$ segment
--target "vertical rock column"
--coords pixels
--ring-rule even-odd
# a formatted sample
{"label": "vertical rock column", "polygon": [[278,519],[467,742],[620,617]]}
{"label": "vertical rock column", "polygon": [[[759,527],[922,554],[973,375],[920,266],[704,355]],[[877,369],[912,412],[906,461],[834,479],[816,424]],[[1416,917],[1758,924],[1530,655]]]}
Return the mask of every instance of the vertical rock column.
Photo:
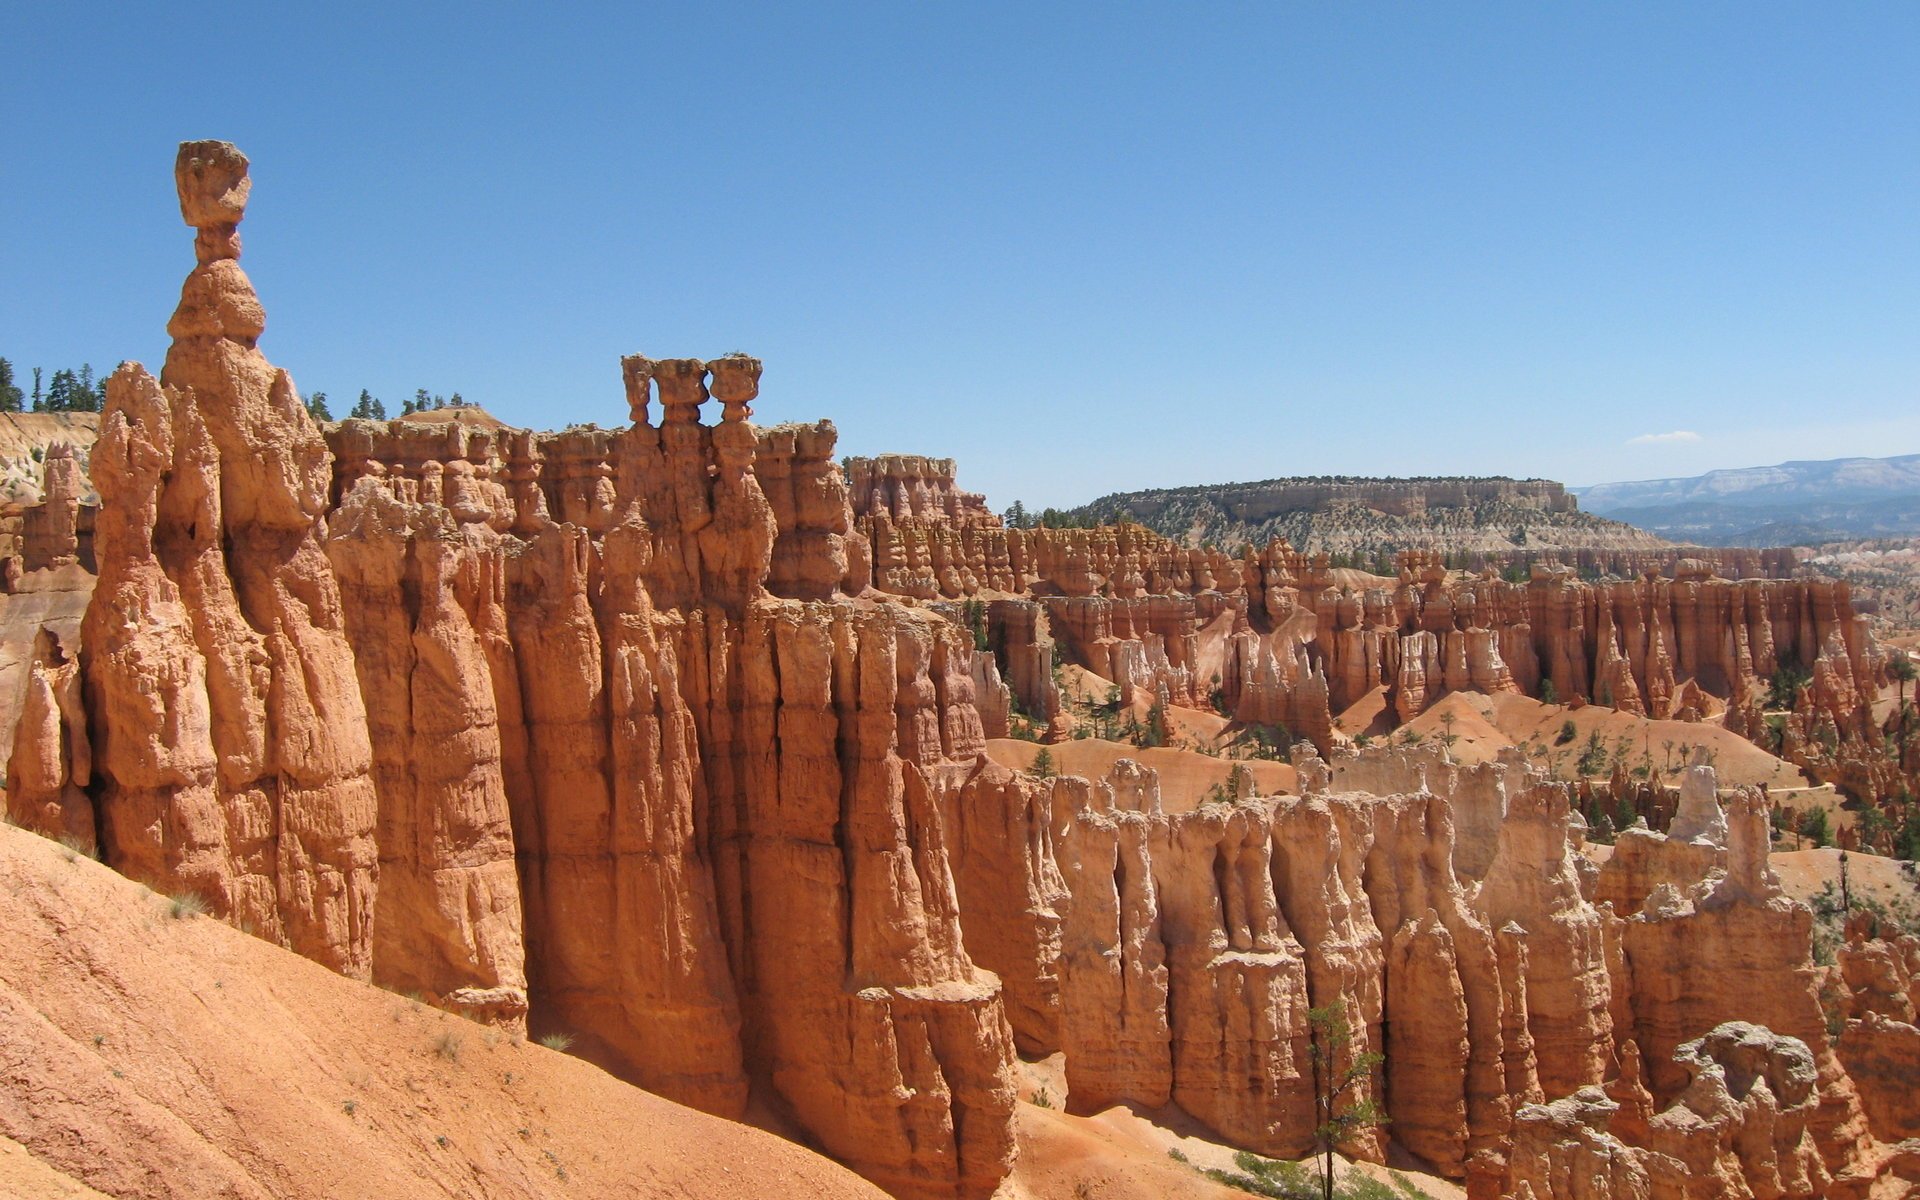
{"label": "vertical rock column", "polygon": [[6,775],[5,813],[12,822],[48,837],[62,838],[91,851],[96,847],[96,824],[93,803],[84,789],[91,781],[92,756],[81,692],[79,662],[65,651],[53,630],[42,628],[36,637],[29,673]]}
{"label": "vertical rock column", "polygon": [[1040,1058],[1060,1050],[1062,917],[1070,898],[1055,855],[1049,784],[991,763],[983,756],[963,784],[943,791],[943,811],[969,956],[1001,977],[1006,1008],[1019,1051]]}
{"label": "vertical rock column", "polygon": [[[956,657],[940,681],[942,638],[959,636],[945,621],[896,606],[826,599],[846,569],[833,550],[845,534],[845,496],[826,458],[825,430],[797,431],[793,457],[769,473],[793,494],[771,505],[753,471],[760,437],[747,422],[760,374],[758,361],[735,355],[718,361],[625,359],[636,424],[621,441],[620,492],[633,498],[633,553],[623,558],[614,532],[607,538],[602,621],[622,620],[651,599],[658,644],[652,679],[662,707],[662,762],[694,766],[690,825],[673,836],[711,864],[715,937],[689,943],[725,958],[739,991],[743,1060],[826,1150],[901,1197],[986,1197],[1011,1164],[1012,1042],[996,979],[975,967],[961,947],[958,908],[939,807],[924,770],[943,772],[947,748],[978,747],[979,732]],[[828,559],[823,571],[794,560],[780,585],[808,598],[779,599],[766,593],[778,536],[797,535]],[[666,735],[668,708],[685,704],[699,758],[678,753]],[[710,382],[724,409],[716,426],[697,421]],[[657,430],[646,422],[648,388],[656,386],[665,414]]]}
{"label": "vertical rock column", "polygon": [[702,755],[681,686],[680,659],[658,635],[660,622],[641,583],[655,547],[647,526],[630,504],[599,548],[577,525],[548,524],[513,565],[507,605],[526,729],[527,773],[533,796],[514,813],[528,921],[535,1027],[577,1035],[579,1052],[649,1089],[718,1114],[736,1118],[746,1107],[746,1081],[741,1066],[738,1011],[716,917],[711,872],[700,852],[693,821]]}
{"label": "vertical rock column", "polygon": [[1295,1158],[1313,1146],[1307,979],[1304,954],[1279,915],[1271,869],[1272,802],[1248,799],[1167,817],[1155,845],[1154,872],[1160,884],[1163,935],[1167,949],[1167,1004],[1170,1023],[1174,1101],[1233,1143],[1270,1155]]}
{"label": "vertical rock column", "polygon": [[[371,967],[375,799],[365,715],[336,585],[320,541],[331,475],[330,455],[285,372],[272,367],[256,347],[265,315],[239,263],[238,231],[249,189],[246,158],[227,142],[191,142],[181,146],[175,174],[184,218],[196,229],[197,266],[184,285],[160,388],[136,366],[124,367],[111,381],[102,431],[111,430],[109,449],[92,467],[103,502],[97,537],[102,577],[87,617],[96,658],[90,681],[96,722],[118,744],[102,761],[107,861],[166,886],[196,888],[223,914],[345,973],[365,978]],[[143,605],[159,623],[141,624]]]}
{"label": "vertical rock column", "polygon": [[1012,1038],[994,977],[974,967],[961,945],[958,904],[939,809],[919,766],[901,754],[900,667],[902,642],[926,649],[929,619],[904,609],[768,600],[754,606],[737,658],[745,683],[740,745],[744,753],[745,921],[749,934],[749,1025],[772,1083],[825,1148],[901,1198],[985,1197],[994,1191],[1011,1162]]}
{"label": "vertical rock column", "polygon": [[1489,928],[1502,929],[1512,922],[1524,931],[1530,973],[1525,979],[1528,1030],[1534,1042],[1539,1083],[1549,1099],[1565,1096],[1584,1086],[1602,1082],[1614,1057],[1611,996],[1602,914],[1583,898],[1580,882],[1567,848],[1568,796],[1564,785],[1535,783],[1512,798],[1495,855],[1476,900],[1479,914]]}
{"label": "vertical rock column", "polygon": [[379,800],[380,892],[374,928],[374,979],[397,991],[421,991],[432,1002],[519,1028],[526,1012],[522,912],[505,784],[495,694],[488,656],[461,597],[489,593],[498,565],[497,534],[476,524],[468,541],[445,506],[405,504],[372,479],[364,480],[333,517],[327,550],[338,576],[374,745],[374,777]]}

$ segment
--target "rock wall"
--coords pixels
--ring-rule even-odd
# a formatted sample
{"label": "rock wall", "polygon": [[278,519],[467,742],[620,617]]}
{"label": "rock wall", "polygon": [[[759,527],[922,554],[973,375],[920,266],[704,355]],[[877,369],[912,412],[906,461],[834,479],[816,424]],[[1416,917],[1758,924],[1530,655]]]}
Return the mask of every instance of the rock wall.
{"label": "rock wall", "polygon": [[[1680,553],[1617,554],[1609,562],[1639,578],[1588,580],[1546,554],[1525,582],[1449,570],[1438,552],[1403,551],[1395,579],[1333,570],[1326,555],[1305,556],[1278,540],[1238,556],[1180,545],[1135,524],[1082,529],[1014,529],[909,516],[896,520],[883,510],[854,522],[872,556],[872,584],[878,591],[925,600],[1020,596],[1045,606],[1065,659],[1119,686],[1129,702],[1136,691],[1197,708],[1218,702],[1244,722],[1281,725],[1330,754],[1335,716],[1377,691],[1386,698],[1390,725],[1410,721],[1452,691],[1517,692],[1569,702],[1592,702],[1659,719],[1715,721],[1862,795],[1893,795],[1901,786],[1899,766],[1878,756],[1868,700],[1887,684],[1889,655],[1877,645],[1845,582],[1812,578],[1765,578],[1791,565],[1753,552],[1691,558]],[[1757,707],[1775,673],[1789,667],[1809,670],[1814,683],[1778,741]],[[1719,578],[1720,566],[1742,578]]]}
{"label": "rock wall", "polygon": [[[1702,850],[1684,912],[1656,897],[1628,922],[1590,898],[1602,881],[1573,849],[1567,789],[1510,764],[1492,782],[1469,772],[1429,772],[1422,752],[1377,751],[1343,760],[1338,775],[1416,778],[1417,790],[1373,793],[1331,790],[1337,772],[1310,758],[1298,762],[1305,796],[1239,796],[1175,815],[1161,811],[1154,773],[1122,759],[1105,778],[1036,780],[983,766],[947,795],[948,826],[964,838],[959,896],[966,941],[1005,981],[1017,1044],[1029,1055],[1065,1051],[1069,1109],[1089,1113],[1123,1101],[1153,1108],[1173,1101],[1228,1142],[1274,1156],[1299,1156],[1312,1146],[1311,1008],[1339,1006],[1353,1030],[1353,1051],[1385,1054],[1367,1089],[1385,1108],[1393,1138],[1434,1168],[1492,1196],[1525,1184],[1537,1195],[1572,1195],[1564,1181],[1588,1167],[1572,1145],[1621,1160],[1624,1182],[1701,1176],[1670,1195],[1712,1195],[1736,1178],[1751,1181],[1755,1194],[1820,1195],[1830,1173],[1858,1178],[1869,1142],[1850,1080],[1838,1068],[1820,1021],[1806,910],[1782,899],[1753,852],[1758,795],[1741,793],[1730,819],[1692,832]],[[1492,817],[1497,842],[1479,879],[1462,872],[1455,816],[1485,804],[1497,787],[1508,803]],[[1734,1037],[1722,1028],[1735,1010],[1767,1028]],[[1711,768],[1697,767],[1706,798],[1713,797]],[[1350,1149],[1378,1154],[1372,1133]],[[1773,1091],[1755,1096],[1752,1080],[1765,1075]],[[1550,1112],[1517,1108],[1557,1099]]]}
{"label": "rock wall", "polygon": [[849,457],[844,466],[855,518],[870,518],[884,513],[898,524],[916,521],[953,526],[999,527],[1002,521],[988,509],[984,496],[959,489],[955,460],[903,454],[889,454],[876,457]]}
{"label": "rock wall", "polygon": [[[100,828],[108,862],[167,891],[198,891],[221,916],[340,970],[503,1025],[568,1032],[585,1055],[656,1091],[737,1118],[756,1086],[820,1144],[902,1197],[988,1196],[1011,1163],[1012,1044],[998,982],[965,953],[938,798],[947,778],[983,746],[972,639],[940,616],[841,595],[850,513],[828,423],[757,431],[748,422],[761,368],[749,357],[623,362],[633,425],[535,436],[476,424],[344,421],[322,437],[287,379],[256,348],[265,317],[237,261],[248,164],[230,144],[186,143],[177,170],[183,213],[199,236],[161,379],[130,363],[114,374],[91,469],[101,498],[99,580],[84,623],[85,675],[50,642],[28,675],[9,809],[50,831]],[[724,409],[717,425],[698,419],[711,398]]]}

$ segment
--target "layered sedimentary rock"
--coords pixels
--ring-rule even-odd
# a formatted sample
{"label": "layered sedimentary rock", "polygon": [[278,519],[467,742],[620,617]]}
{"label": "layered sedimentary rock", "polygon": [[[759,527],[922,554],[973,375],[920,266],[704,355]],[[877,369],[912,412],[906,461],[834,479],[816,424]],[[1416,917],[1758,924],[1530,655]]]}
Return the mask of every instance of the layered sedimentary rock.
{"label": "layered sedimentary rock", "polygon": [[375,487],[363,487],[333,515],[327,549],[340,588],[373,750],[373,773],[379,804],[376,832],[380,864],[373,942],[373,976],[385,985],[517,1026],[526,1010],[522,915],[502,766],[497,713],[483,641],[489,625],[504,634],[504,566],[497,539],[488,532],[464,533],[447,508],[410,505]]}
{"label": "layered sedimentary rock", "polygon": [[1874,1137],[1891,1142],[1920,1137],[1920,1095],[1913,1087],[1914,1064],[1920,1055],[1920,938],[1886,929],[1874,915],[1861,909],[1849,917],[1845,943],[1838,950],[1838,970],[1845,1000],[1844,1025],[1837,1041],[1838,1056],[1856,1087]]}
{"label": "layered sedimentary rock", "polygon": [[1528,1106],[1519,1113],[1511,1169],[1512,1194],[1539,1197],[1673,1198],[1677,1200],[1715,1200],[1722,1197],[1827,1197],[1834,1183],[1808,1133],[1818,1099],[1813,1057],[1804,1043],[1754,1024],[1726,1023],[1676,1049],[1674,1065],[1684,1080],[1671,1103],[1646,1120],[1642,1146],[1623,1142],[1608,1126],[1621,1124],[1622,1105],[1594,1086],[1548,1105]]}
{"label": "layered sedimentary rock", "polygon": [[1061,963],[1064,909],[1070,897],[1055,848],[1053,785],[982,761],[961,785],[943,791],[943,811],[960,907],[968,917],[966,943],[970,957],[1002,978],[1008,1017],[1017,1048],[1024,1056],[1043,1057],[1060,1050],[1062,1033]]}
{"label": "layered sedimentary rock", "polygon": [[844,463],[854,516],[859,519],[884,513],[898,523],[918,519],[957,525],[971,523],[997,527],[1002,523],[986,506],[985,496],[958,488],[955,460],[903,454],[889,454],[871,458],[851,457]]}
{"label": "layered sedimentary rock", "polygon": [[[1468,768],[1436,746],[1359,752],[1340,744],[1330,713],[1362,694],[1411,719],[1448,692],[1562,689],[1646,712],[1705,712],[1718,688],[1745,714],[1760,677],[1801,653],[1816,669],[1788,733],[1854,730],[1885,669],[1840,590],[1800,580],[1729,582],[1683,566],[1671,577],[1595,585],[1545,567],[1527,584],[1459,577],[1431,555],[1407,554],[1396,580],[1352,575],[1277,543],[1238,557],[1176,545],[1141,529],[1008,530],[938,462],[882,459],[843,476],[830,423],[753,427],[761,364],[751,358],[622,360],[630,425],[536,434],[487,424],[346,421],[321,434],[256,344],[265,319],[236,262],[246,163],[229,145],[193,142],[180,160],[182,208],[200,236],[162,379],[130,364],[114,375],[94,457],[100,575],[78,648],[50,629],[23,672],[7,804],[14,820],[82,840],[97,828],[106,860],[346,972],[512,1027],[573,1035],[576,1051],[655,1091],[733,1117],[757,1094],[806,1138],[905,1198],[989,1197],[1012,1158],[1013,1057],[1064,1052],[1070,1109],[1173,1104],[1237,1147],[1296,1156],[1313,1144],[1314,1009],[1337,1011],[1352,1039],[1332,1066],[1382,1052],[1358,1087],[1392,1122],[1354,1135],[1347,1150],[1379,1158],[1389,1139],[1478,1194],[1857,1194],[1872,1137],[1908,1136],[1900,1070],[1911,1061],[1918,953],[1862,934],[1836,969],[1849,1005],[1836,1055],[1809,952],[1810,917],[1767,875],[1765,795],[1719,792],[1710,766],[1695,763],[1653,830],[1629,830],[1603,871],[1579,856],[1574,796],[1512,756]],[[1099,779],[1027,776],[987,762],[984,739],[1015,728],[1067,734],[1056,663],[1092,668],[1131,700],[1213,707],[1246,724],[1284,724],[1320,749],[1293,756],[1300,795],[1257,795],[1244,771],[1190,812],[1166,812],[1154,771],[1123,758]],[[64,501],[47,526],[67,545]]]}
{"label": "layered sedimentary rock", "polygon": [[[102,499],[100,579],[85,623],[87,715],[103,735],[90,765],[70,658],[50,649],[30,676],[10,804],[40,824],[91,828],[84,787],[94,774],[107,861],[168,890],[197,890],[224,916],[338,969],[501,1023],[569,1031],[585,1054],[658,1091],[733,1116],[760,1079],[809,1136],[902,1196],[987,1196],[1011,1161],[1012,1045],[997,980],[966,955],[942,827],[941,796],[983,745],[972,640],[941,616],[842,597],[850,513],[828,423],[756,431],[748,422],[761,368],[747,357],[624,362],[633,426],[535,437],[476,423],[346,422],[331,431],[338,458],[257,344],[265,318],[237,262],[246,159],[225,143],[188,143],[178,169],[183,212],[199,234],[163,378],[129,364],[113,377],[92,470]],[[724,408],[718,425],[698,420],[710,397]]]}
{"label": "layered sedimentary rock", "polygon": [[1605,1078],[1612,1055],[1611,985],[1607,969],[1604,916],[1584,897],[1568,837],[1568,797],[1563,785],[1537,784],[1512,797],[1500,832],[1498,849],[1477,895],[1476,909],[1492,929],[1514,924],[1525,932],[1530,972],[1525,983],[1539,1082],[1548,1096],[1563,1096]]}
{"label": "layered sedimentary rock", "polygon": [[88,490],[81,465],[71,444],[59,440],[46,447],[42,468],[43,494],[40,502],[20,509],[20,566],[23,571],[55,569],[77,563],[92,571],[95,567],[92,538],[97,506],[86,502]]}
{"label": "layered sedimentary rock", "polygon": [[[1858,1179],[1864,1122],[1821,1029],[1805,910],[1781,899],[1752,854],[1757,809],[1750,795],[1717,823],[1711,767],[1691,782],[1681,833],[1696,830],[1704,855],[1668,861],[1645,912],[1625,923],[1587,898],[1598,882],[1572,853],[1567,789],[1504,765],[1488,779],[1452,769],[1422,750],[1337,758],[1337,771],[1309,758],[1296,762],[1307,795],[1219,799],[1189,813],[1163,813],[1151,773],[1123,760],[1106,779],[1033,781],[989,771],[956,793],[951,810],[969,831],[961,897],[965,933],[1006,980],[1020,1045],[1031,1054],[1065,1050],[1070,1108],[1091,1112],[1123,1100],[1151,1107],[1173,1101],[1234,1144],[1285,1156],[1311,1145],[1310,1006],[1340,1007],[1354,1035],[1352,1052],[1384,1051],[1384,1065],[1367,1087],[1390,1116],[1392,1137],[1442,1173],[1468,1179],[1478,1195],[1526,1184],[1538,1195],[1576,1194],[1565,1181],[1605,1159],[1631,1194],[1709,1195],[1737,1176],[1761,1194],[1821,1195],[1829,1175]],[[1477,878],[1461,869],[1454,814],[1486,808],[1495,794],[1497,843]],[[1761,1036],[1715,1034],[1737,1010],[1769,1023]],[[1688,862],[1697,867],[1685,913],[1664,900]],[[1328,790],[1341,777],[1371,779],[1382,793]],[[1661,1189],[1691,1171],[1712,1182],[1690,1192]],[[1515,1123],[1515,1108],[1548,1100],[1563,1104]],[[1052,822],[1040,820],[1042,794],[1050,796]]]}
{"label": "layered sedimentary rock", "polygon": [[[1024,1045],[1065,1048],[1071,1106],[1090,1112],[1122,1099],[1153,1106],[1173,1100],[1235,1143],[1273,1154],[1299,1154],[1312,1144],[1308,1006],[1341,1006],[1355,1035],[1353,1054],[1385,1047],[1390,1065],[1384,1083],[1409,1138],[1455,1173],[1463,1171],[1469,1137],[1495,1142],[1504,1131],[1499,989],[1491,935],[1468,913],[1446,860],[1451,841],[1443,803],[1430,797],[1242,797],[1176,815],[1160,811],[1151,774],[1123,759],[1105,780],[1053,780],[1051,837],[1034,835],[1031,798],[1008,804],[1009,787],[975,788],[962,799],[1019,819],[1014,831],[968,847],[981,872],[1062,917],[1060,941],[1018,941],[994,961],[1013,994],[1060,995],[1057,1036],[1051,1004],[1014,1009]],[[1002,904],[962,904],[970,944],[1002,946],[1025,919]],[[1368,862],[1401,861],[1402,879]],[[1452,1007],[1435,1005],[1434,987],[1454,997]]]}
{"label": "layered sedimentary rock", "polygon": [[98,414],[90,412],[0,414],[0,593],[17,591],[22,575],[75,563],[95,571],[92,542],[98,498],[87,479],[87,460],[98,429]]}
{"label": "layered sedimentary rock", "polygon": [[951,517],[907,487],[853,522],[871,555],[871,583],[879,591],[926,600],[1022,594],[1045,608],[1065,659],[1120,687],[1125,700],[1140,692],[1197,708],[1216,703],[1247,724],[1282,725],[1330,753],[1335,715],[1376,691],[1385,694],[1392,724],[1410,721],[1450,692],[1516,692],[1598,703],[1659,719],[1714,720],[1775,748],[1754,704],[1782,666],[1805,665],[1814,676],[1802,713],[1787,723],[1785,753],[1797,764],[1871,794],[1892,794],[1899,781],[1862,751],[1872,739],[1866,699],[1886,683],[1886,662],[1843,582],[1771,577],[1791,568],[1791,561],[1661,555],[1608,562],[1630,578],[1589,580],[1551,555],[1531,565],[1531,578],[1517,583],[1489,568],[1476,577],[1451,570],[1436,551],[1404,551],[1392,579],[1333,570],[1327,555],[1301,555],[1281,540],[1231,555],[1181,545],[1134,524],[1087,529],[1005,528],[978,514]]}
{"label": "layered sedimentary rock", "polygon": [[[976,497],[956,489],[951,461],[899,456],[854,461],[845,505],[830,460],[830,425],[766,430],[752,467],[782,527],[770,583],[784,595],[879,592],[925,600],[1025,596],[1045,608],[1062,656],[1120,687],[1124,701],[1138,693],[1196,707],[1220,703],[1244,722],[1285,726],[1327,753],[1334,747],[1333,716],[1377,689],[1385,690],[1395,722],[1409,721],[1451,691],[1520,692],[1594,701],[1657,718],[1721,720],[1756,740],[1769,735],[1750,705],[1781,665],[1806,664],[1816,676],[1804,720],[1788,723],[1789,756],[1825,778],[1862,779],[1869,790],[1894,788],[1852,753],[1869,735],[1863,699],[1884,682],[1885,656],[1873,643],[1843,583],[1766,577],[1792,565],[1739,557],[1629,556],[1604,564],[1638,579],[1590,582],[1550,555],[1534,565],[1530,582],[1450,572],[1437,552],[1404,551],[1394,580],[1368,583],[1277,541],[1237,556],[1177,544],[1135,524],[1082,530],[1005,528]],[[348,422],[335,431],[337,495],[362,474],[384,475],[404,496],[455,493],[527,533],[548,513],[602,534],[611,519],[612,433],[585,428],[548,435]],[[837,538],[814,541],[797,532],[797,506],[851,514]],[[1035,686],[1013,681],[1030,714],[1052,722],[1058,710]],[[1010,663],[1013,648],[996,640],[995,652]]]}

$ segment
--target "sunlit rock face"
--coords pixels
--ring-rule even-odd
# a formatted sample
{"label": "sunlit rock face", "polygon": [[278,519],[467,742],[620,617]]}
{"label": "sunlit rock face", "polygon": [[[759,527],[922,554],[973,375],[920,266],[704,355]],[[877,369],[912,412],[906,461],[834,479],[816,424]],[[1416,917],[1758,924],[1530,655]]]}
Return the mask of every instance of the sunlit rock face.
{"label": "sunlit rock face", "polygon": [[[10,753],[8,813],[19,824],[98,843],[107,862],[328,966],[515,1031],[568,1034],[576,1052],[653,1091],[732,1118],[761,1096],[804,1138],[903,1198],[989,1198],[1011,1169],[1016,1055],[1064,1054],[1068,1112],[1172,1105],[1227,1144],[1292,1157],[1313,1147],[1315,1012],[1337,1009],[1350,1037],[1332,1066],[1379,1054],[1354,1089],[1389,1118],[1345,1147],[1378,1159],[1392,1142],[1477,1195],[1861,1195],[1886,1143],[1920,1129],[1902,1085],[1914,1068],[1920,960],[1909,940],[1858,928],[1831,974],[1810,961],[1810,913],[1785,897],[1766,864],[1768,798],[1692,765],[1664,832],[1628,830],[1603,870],[1583,857],[1573,794],[1512,756],[1468,768],[1437,746],[1355,750],[1331,715],[1364,696],[1409,721],[1449,694],[1560,690],[1650,715],[1737,718],[1756,683],[1790,655],[1816,665],[1796,722],[1853,729],[1886,668],[1838,590],[1803,580],[1717,580],[1695,566],[1629,584],[1588,584],[1546,568],[1528,583],[1459,578],[1419,553],[1357,591],[1282,543],[1237,555],[1176,545],[1139,528],[1007,529],[941,460],[894,455],[836,465],[832,424],[752,425],[762,365],[749,357],[621,360],[628,425],[535,433],[475,422],[315,422],[258,347],[265,316],[238,263],[248,164],[226,143],[187,143],[177,177],[196,252],[160,378],[132,363],[113,374],[91,459],[98,576],[77,645],[32,640]],[[1023,775],[983,753],[1019,719],[1055,739],[1070,733],[1056,663],[1092,671],[1132,704],[1196,708],[1298,732],[1293,793],[1260,795],[1246,776],[1191,806],[1166,802],[1153,767],[1124,757],[1093,777]],[[68,464],[51,464],[43,536],[54,558],[78,546]],[[1836,1048],[1820,989],[1847,1005]]]}

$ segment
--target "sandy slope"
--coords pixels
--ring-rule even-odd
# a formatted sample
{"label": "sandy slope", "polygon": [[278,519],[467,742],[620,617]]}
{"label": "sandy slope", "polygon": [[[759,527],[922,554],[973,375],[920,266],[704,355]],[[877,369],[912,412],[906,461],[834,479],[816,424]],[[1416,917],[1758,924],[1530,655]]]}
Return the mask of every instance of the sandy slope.
{"label": "sandy slope", "polygon": [[[1190,811],[1199,805],[1210,788],[1225,782],[1236,764],[1251,770],[1257,794],[1297,793],[1297,777],[1291,764],[1268,761],[1234,761],[1192,751],[1160,747],[1144,749],[1124,743],[1085,737],[1049,745],[1056,774],[1101,778],[1119,758],[1130,758],[1158,772],[1163,806],[1168,811]],[[994,739],[987,742],[987,754],[996,762],[1020,770],[1029,769],[1042,746],[1014,739]]]}
{"label": "sandy slope", "polygon": [[[1517,694],[1450,693],[1408,724],[1429,739],[1446,734],[1451,716],[1455,758],[1470,763],[1491,760],[1505,747],[1523,742],[1547,748],[1546,758],[1535,760],[1553,768],[1561,778],[1573,778],[1578,759],[1591,734],[1598,733],[1609,752],[1625,737],[1628,766],[1638,765],[1650,754],[1653,768],[1665,774],[1668,765],[1684,765],[1687,749],[1698,744],[1711,752],[1722,786],[1764,783],[1773,790],[1809,787],[1810,782],[1799,769],[1716,724],[1649,719],[1594,704],[1576,708],[1548,704]],[[1571,722],[1574,737],[1562,743],[1563,726]]]}
{"label": "sandy slope", "polygon": [[[1855,899],[1867,897],[1887,908],[1895,917],[1920,918],[1920,868],[1893,858],[1852,851],[1846,854],[1849,896]],[[1839,884],[1840,851],[1830,848],[1772,852],[1769,861],[1787,893],[1799,901],[1810,902],[1830,884],[1837,897]]]}
{"label": "sandy slope", "polygon": [[15,1200],[98,1200],[105,1194],[87,1187],[35,1157],[24,1147],[8,1138],[0,1137],[0,1195]]}
{"label": "sandy slope", "polygon": [[0,1195],[66,1200],[80,1183],[114,1197],[470,1198],[791,1196],[816,1200],[882,1200],[883,1194],[837,1165],[769,1134],[697,1113],[619,1082],[589,1064],[342,977],[206,917],[173,918],[168,900],[63,847],[10,827],[0,827],[0,1136],[24,1146],[31,1160],[0,1140]]}
{"label": "sandy slope", "polygon": [[[1016,1136],[1021,1150],[1014,1169],[993,1200],[1229,1200],[1249,1194],[1211,1181],[1201,1173],[1202,1169],[1233,1170],[1235,1150],[1215,1140],[1207,1129],[1175,1108],[1154,1112],[1122,1104],[1088,1116],[1074,1116],[1063,1111],[1067,1095],[1063,1055],[1020,1063],[1022,1103],[1016,1108]],[[1464,1191],[1453,1182],[1407,1169],[1401,1176],[1430,1200],[1464,1200]],[[1336,1178],[1344,1183],[1349,1172],[1357,1171],[1385,1181],[1391,1180],[1388,1169],[1369,1163],[1356,1164],[1338,1155]],[[1184,1164],[1170,1156],[1174,1150],[1185,1158]]]}

